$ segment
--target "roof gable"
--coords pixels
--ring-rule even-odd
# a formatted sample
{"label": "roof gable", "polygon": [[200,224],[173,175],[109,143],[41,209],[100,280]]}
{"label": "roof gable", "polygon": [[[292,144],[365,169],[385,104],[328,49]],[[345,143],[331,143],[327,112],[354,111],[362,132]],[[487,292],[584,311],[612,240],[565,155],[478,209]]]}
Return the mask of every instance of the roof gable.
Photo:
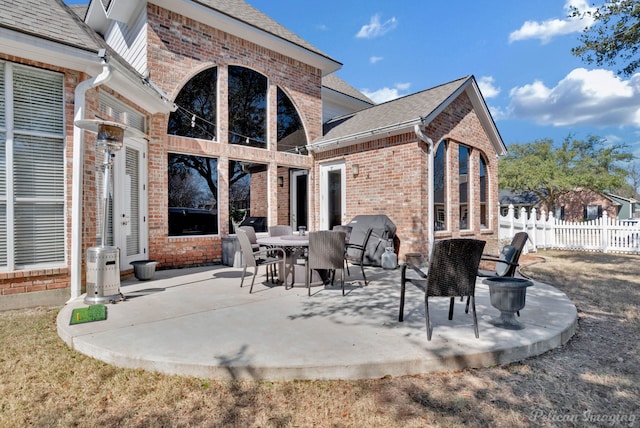
{"label": "roof gable", "polygon": [[[242,0],[146,0],[151,3],[189,18],[234,35],[318,68],[325,74],[333,73],[343,65],[257,9]],[[85,20],[98,32],[105,30],[109,19],[122,20],[129,16],[132,7],[137,7],[138,3],[133,4],[132,0],[110,0],[107,5],[98,0],[92,0]]]}
{"label": "roof gable", "polygon": [[368,140],[377,135],[394,135],[406,132],[413,129],[416,125],[427,125],[433,120],[463,92],[467,93],[482,124],[497,153],[501,155],[506,153],[506,148],[478,88],[474,76],[467,76],[448,83],[423,91],[390,101],[350,114],[332,119],[325,124],[322,136],[308,146],[310,151],[320,151],[338,144],[344,146]]}

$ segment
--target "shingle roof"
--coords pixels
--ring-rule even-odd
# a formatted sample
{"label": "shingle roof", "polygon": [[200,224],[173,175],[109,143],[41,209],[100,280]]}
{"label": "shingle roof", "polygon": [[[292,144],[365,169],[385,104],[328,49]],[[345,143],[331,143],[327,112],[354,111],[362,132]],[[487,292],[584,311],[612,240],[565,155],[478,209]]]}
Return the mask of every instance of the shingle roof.
{"label": "shingle roof", "polygon": [[331,57],[306,41],[271,18],[249,4],[242,0],[194,0],[194,2],[218,11],[224,14],[290,42],[322,56],[329,58]]}
{"label": "shingle roof", "polygon": [[430,115],[452,95],[470,80],[471,75],[463,78],[420,92],[374,106],[354,113],[329,120],[325,125],[323,131],[323,137],[319,138],[316,143],[350,136],[373,130],[381,129],[408,122]]}
{"label": "shingle roof", "polygon": [[97,39],[87,32],[82,21],[60,0],[0,0],[0,26],[22,33],[91,51],[96,51],[102,47]]}
{"label": "shingle roof", "polygon": [[327,88],[367,103],[371,105],[375,105],[375,102],[346,82],[333,73],[327,75],[322,78],[322,85]]}

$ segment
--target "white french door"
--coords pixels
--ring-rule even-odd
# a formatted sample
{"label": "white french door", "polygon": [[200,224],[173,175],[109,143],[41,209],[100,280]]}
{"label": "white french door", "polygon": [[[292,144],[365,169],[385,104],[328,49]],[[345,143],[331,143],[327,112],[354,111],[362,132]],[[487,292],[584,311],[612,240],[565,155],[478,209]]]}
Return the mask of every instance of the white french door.
{"label": "white french door", "polygon": [[147,167],[146,144],[138,141],[125,139],[123,148],[116,153],[114,165],[114,203],[112,212],[114,244],[120,249],[120,270],[131,269],[130,262],[137,260],[144,260],[149,258],[148,251],[148,212],[147,189]]}
{"label": "white french door", "polygon": [[337,162],[326,164],[320,166],[320,230],[329,230],[335,225],[345,224],[346,220],[346,169],[344,161]]}

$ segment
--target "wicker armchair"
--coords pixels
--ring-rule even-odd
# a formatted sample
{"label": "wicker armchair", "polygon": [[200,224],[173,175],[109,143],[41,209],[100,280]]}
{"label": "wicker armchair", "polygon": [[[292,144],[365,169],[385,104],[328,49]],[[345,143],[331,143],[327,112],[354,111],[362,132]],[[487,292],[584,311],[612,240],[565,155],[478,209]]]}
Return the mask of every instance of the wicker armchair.
{"label": "wicker armchair", "polygon": [[345,295],[344,278],[344,263],[345,241],[345,232],[339,231],[317,231],[309,233],[309,239],[308,256],[305,263],[306,267],[305,283],[308,289],[308,295],[311,295],[310,290],[311,274],[313,269],[341,270],[341,280],[342,294]]}
{"label": "wicker armchair", "polygon": [[[248,265],[254,268],[254,273],[252,279],[250,290],[250,293],[252,293],[253,286],[257,275],[259,266],[263,265],[267,266],[281,264],[282,266],[282,272],[284,272],[285,254],[283,249],[279,248],[272,248],[254,251],[245,230],[238,228],[237,232],[237,236],[241,249],[243,257],[243,272],[240,286],[242,288]],[[276,282],[273,270],[271,273],[271,282],[274,283]],[[269,278],[269,272],[267,268],[267,281]]]}
{"label": "wicker armchair", "polygon": [[[404,304],[406,283],[410,283],[421,289],[425,294],[425,308],[427,335],[428,340],[431,340],[432,328],[429,316],[428,297],[450,297],[449,320],[453,317],[454,300],[458,296],[468,296],[472,305],[475,337],[479,338],[477,319],[475,307],[475,286],[478,268],[486,241],[471,239],[449,239],[435,242],[428,269],[424,270],[410,263],[405,263],[401,270],[401,293],[400,298],[399,321],[403,321]],[[408,269],[415,275],[407,276]],[[468,313],[469,302],[467,302],[466,312]]]}

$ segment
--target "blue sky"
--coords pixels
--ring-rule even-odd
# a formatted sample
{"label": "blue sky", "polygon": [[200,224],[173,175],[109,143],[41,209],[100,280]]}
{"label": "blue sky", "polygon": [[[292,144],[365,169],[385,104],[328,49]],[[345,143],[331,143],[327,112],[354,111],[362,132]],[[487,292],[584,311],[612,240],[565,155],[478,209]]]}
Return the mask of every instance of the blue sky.
{"label": "blue sky", "polygon": [[[571,54],[571,48],[578,45],[580,32],[590,21],[568,19],[570,4],[584,10],[590,6],[591,0],[550,0],[520,1],[493,0],[448,2],[415,0],[304,0],[248,0],[249,3],[344,65],[337,75],[378,102],[420,91],[472,74],[476,79],[506,144],[530,142],[544,137],[559,142],[569,135],[579,138],[595,135],[606,138],[611,143],[626,143],[636,155],[640,156],[640,73],[630,77],[617,76],[615,67],[607,68],[587,64]],[[68,1],[68,3],[86,3],[86,1]]]}

